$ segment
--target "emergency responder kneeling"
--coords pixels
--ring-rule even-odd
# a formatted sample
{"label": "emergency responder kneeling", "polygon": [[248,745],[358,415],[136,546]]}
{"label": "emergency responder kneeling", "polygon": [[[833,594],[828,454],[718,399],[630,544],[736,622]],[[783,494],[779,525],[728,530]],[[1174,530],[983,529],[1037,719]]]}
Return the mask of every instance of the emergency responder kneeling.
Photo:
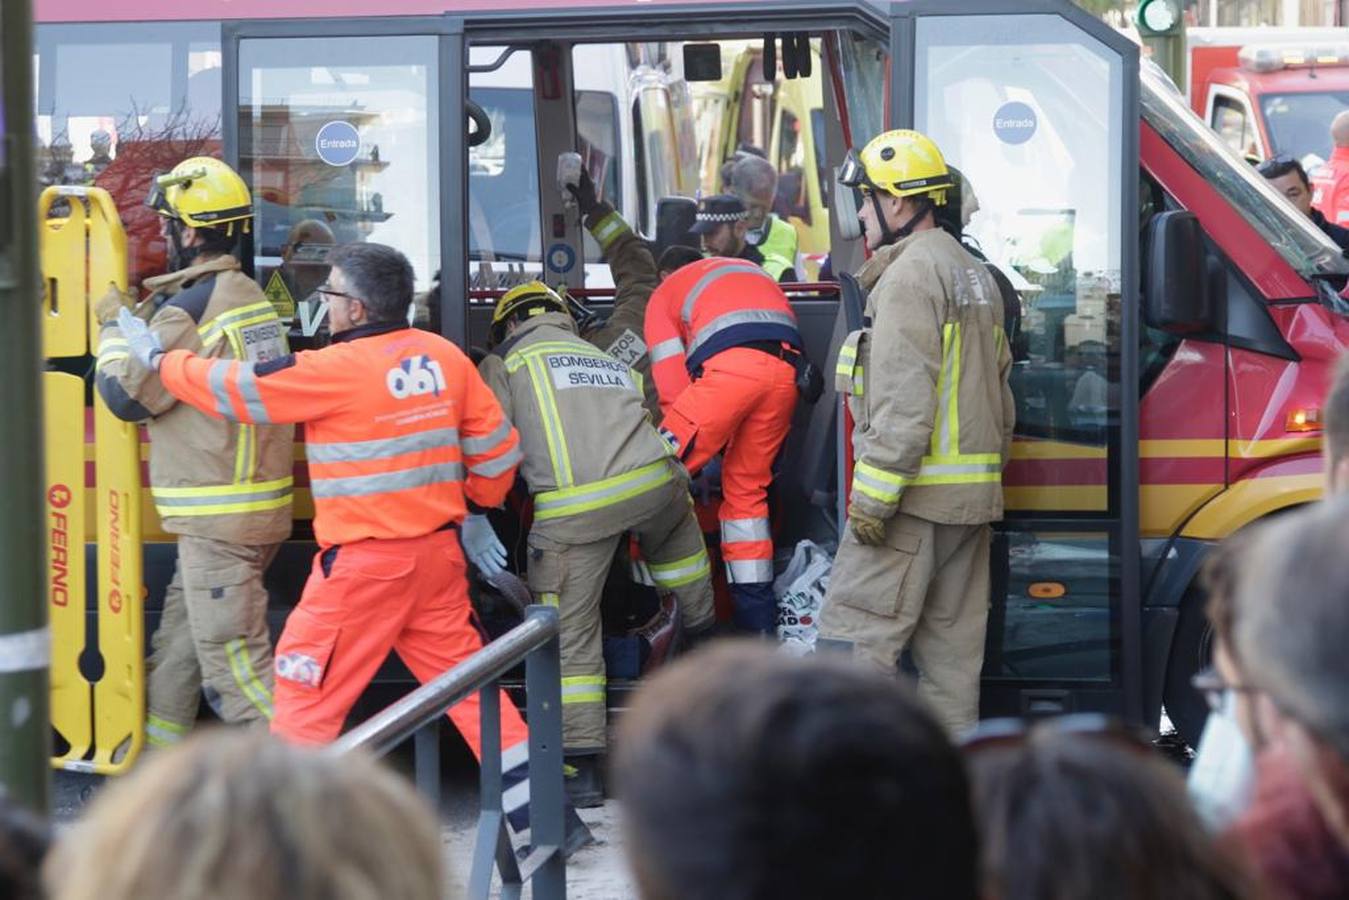
{"label": "emergency responder kneeling", "polygon": [[[712,628],[714,616],[709,560],[689,495],[687,475],[648,418],[633,370],[581,338],[564,299],[536,280],[510,289],[493,312],[490,353],[480,364],[480,372],[519,431],[523,457],[520,469],[533,498],[534,518],[528,537],[528,584],[540,601],[559,607],[561,631],[562,703],[568,789],[576,806],[594,806],[603,803],[600,757],[606,747],[606,674],[602,650],[600,597],[620,540],[629,532],[634,534],[657,587],[675,594],[686,632],[694,635]],[[501,548],[484,517],[470,516],[464,540],[471,560],[489,574],[500,569]]]}
{"label": "emergency responder kneeling", "polygon": [[[135,300],[112,290],[95,305],[101,328],[95,383],[108,408],[121,419],[149,423],[151,493],[165,531],[177,535],[178,557],[149,659],[147,741],[156,747],[180,741],[195,721],[202,691],[219,718],[231,723],[261,722],[273,718],[272,659],[263,574],[292,527],[293,425],[224,422],[176,401],[155,372],[132,357],[116,316]],[[144,281],[149,298],[136,307],[137,324],[148,328],[163,348],[182,350],[223,362],[265,363],[287,354],[285,329],[257,284],[241,271],[234,250],[253,215],[249,191],[237,173],[213,157],[189,158],[155,181],[147,202],[158,214],[169,251],[169,272]]]}
{"label": "emergency responder kneeling", "polygon": [[[331,252],[329,280],[317,290],[329,303],[331,346],[256,362],[209,359],[181,349],[164,352],[157,336],[125,310],[119,315],[130,353],[156,372],[171,395],[227,422],[260,424],[304,422],[318,553],[298,606],[291,613],[277,647],[274,733],[296,742],[321,743],[337,737],[346,716],[392,648],[423,683],[458,664],[483,646],[468,597],[465,562],[457,533],[468,511],[499,506],[509,490],[520,456],[517,433],[467,357],[445,338],[407,325],[414,280],[411,265],[400,252],[380,244],[349,244]],[[514,828],[528,827],[527,730],[518,712],[503,692],[501,698],[501,743],[507,788],[506,810]],[[480,754],[479,698],[476,691],[448,711],[451,719],[473,749]],[[590,841],[585,827],[568,806],[568,850]]]}
{"label": "emergency responder kneeling", "polygon": [[976,724],[989,599],[990,524],[1003,516],[1001,472],[1010,450],[1015,411],[1008,381],[1011,358],[1004,333],[1001,293],[989,272],[939,222],[933,211],[947,202],[953,179],[936,144],[918,132],[901,130],[884,133],[847,158],[839,179],[861,193],[860,217],[872,256],[857,276],[867,293],[865,328],[849,335],[838,356],[837,388],[847,393],[854,420],[854,465],[848,529],[840,545],[821,617],[821,637],[851,641],[858,656],[892,673],[907,646],[919,671],[919,690],[953,733]]}
{"label": "emergency responder kneeling", "polygon": [[806,366],[796,319],[782,288],[757,264],[744,260],[715,257],[691,263],[670,274],[652,296],[647,312],[645,334],[664,415],[660,429],[690,473],[697,474],[724,449],[722,468],[721,546],[734,606],[734,621],[742,630],[769,635],[776,627],[776,602],[773,592],[773,547],[768,516],[767,489],[772,480],[772,465],[787,435],[797,400],[798,375]]}

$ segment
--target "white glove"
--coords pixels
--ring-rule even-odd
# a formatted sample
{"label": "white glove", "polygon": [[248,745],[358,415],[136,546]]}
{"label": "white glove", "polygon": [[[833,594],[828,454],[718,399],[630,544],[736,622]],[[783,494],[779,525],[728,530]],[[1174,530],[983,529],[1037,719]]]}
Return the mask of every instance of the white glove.
{"label": "white glove", "polygon": [[127,343],[130,354],[145,366],[153,371],[157,371],[164,351],[158,336],[150,330],[147,324],[124,306],[119,312],[117,318],[118,325]]}
{"label": "white glove", "polygon": [[490,578],[503,571],[507,558],[506,549],[497,536],[487,516],[479,514],[469,514],[461,526],[462,543],[468,559],[486,576]]}

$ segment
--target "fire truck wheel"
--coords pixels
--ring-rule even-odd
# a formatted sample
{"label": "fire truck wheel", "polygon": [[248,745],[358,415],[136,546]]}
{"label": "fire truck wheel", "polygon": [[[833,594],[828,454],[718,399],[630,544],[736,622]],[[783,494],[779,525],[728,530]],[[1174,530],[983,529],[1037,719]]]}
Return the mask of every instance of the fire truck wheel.
{"label": "fire truck wheel", "polygon": [[1197,585],[1192,585],[1181,600],[1179,617],[1171,646],[1167,668],[1163,699],[1166,713],[1179,735],[1189,747],[1196,748],[1208,714],[1205,699],[1190,685],[1193,676],[1211,663],[1213,632],[1204,611],[1206,595]]}

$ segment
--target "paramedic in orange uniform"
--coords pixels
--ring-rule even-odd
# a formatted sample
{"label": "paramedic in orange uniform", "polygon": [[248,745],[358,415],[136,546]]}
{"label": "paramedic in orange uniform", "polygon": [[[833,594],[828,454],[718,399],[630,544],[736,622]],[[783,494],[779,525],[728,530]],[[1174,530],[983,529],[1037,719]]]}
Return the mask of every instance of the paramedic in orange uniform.
{"label": "paramedic in orange uniform", "polygon": [[[219,418],[254,423],[304,423],[311,488],[315,504],[314,533],[320,548],[301,599],[288,620],[277,647],[274,733],[296,742],[321,743],[336,738],[349,711],[392,648],[423,683],[456,665],[483,646],[472,617],[459,531],[466,514],[500,505],[510,488],[520,456],[517,433],[469,359],[449,340],[407,325],[413,290],[413,270],[401,252],[368,242],[341,247],[329,254],[329,282],[317,289],[329,303],[331,346],[257,364],[203,358],[186,351],[161,352],[151,335],[124,320],[131,352],[158,370],[165,387],[179,399]],[[503,691],[501,701],[503,764],[508,784],[519,780],[527,765],[527,729]],[[448,711],[475,753],[480,753],[478,693],[474,692]],[[524,794],[508,813],[525,809],[528,793]]]}
{"label": "paramedic in orange uniform", "polygon": [[773,463],[786,437],[797,400],[796,367],[803,345],[789,301],[772,277],[752,261],[715,257],[688,264],[671,274],[651,296],[645,320],[645,337],[663,413],[661,431],[692,475],[724,450],[722,468],[721,545],[734,605],[734,621],[741,630],[769,634],[776,628],[776,606],[772,590],[772,547],[767,499]]}

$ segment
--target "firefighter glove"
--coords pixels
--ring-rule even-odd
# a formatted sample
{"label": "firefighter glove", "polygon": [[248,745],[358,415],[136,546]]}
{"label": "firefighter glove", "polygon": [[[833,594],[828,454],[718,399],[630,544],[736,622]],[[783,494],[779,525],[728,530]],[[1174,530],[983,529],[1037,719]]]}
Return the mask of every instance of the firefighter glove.
{"label": "firefighter glove", "polygon": [[588,216],[594,210],[598,203],[595,187],[587,169],[582,167],[578,185],[566,184],[566,189],[575,199],[582,217]]}
{"label": "firefighter glove", "polygon": [[118,313],[117,319],[118,325],[127,342],[130,354],[145,366],[153,371],[157,371],[164,352],[162,345],[158,336],[150,330],[147,324],[124,306]]}
{"label": "firefighter glove", "polygon": [[489,578],[503,571],[507,556],[505,547],[500,541],[486,515],[478,514],[469,514],[464,521],[461,530],[463,548],[467,557],[482,573]]}
{"label": "firefighter glove", "polygon": [[110,287],[108,291],[95,303],[94,308],[95,318],[99,325],[104,325],[116,320],[121,309],[133,305],[134,301],[128,302],[129,298],[115,287]]}
{"label": "firefighter glove", "polygon": [[855,505],[851,505],[848,510],[848,518],[849,526],[854,536],[859,543],[871,546],[879,546],[884,542],[885,534],[885,520],[861,512]]}

